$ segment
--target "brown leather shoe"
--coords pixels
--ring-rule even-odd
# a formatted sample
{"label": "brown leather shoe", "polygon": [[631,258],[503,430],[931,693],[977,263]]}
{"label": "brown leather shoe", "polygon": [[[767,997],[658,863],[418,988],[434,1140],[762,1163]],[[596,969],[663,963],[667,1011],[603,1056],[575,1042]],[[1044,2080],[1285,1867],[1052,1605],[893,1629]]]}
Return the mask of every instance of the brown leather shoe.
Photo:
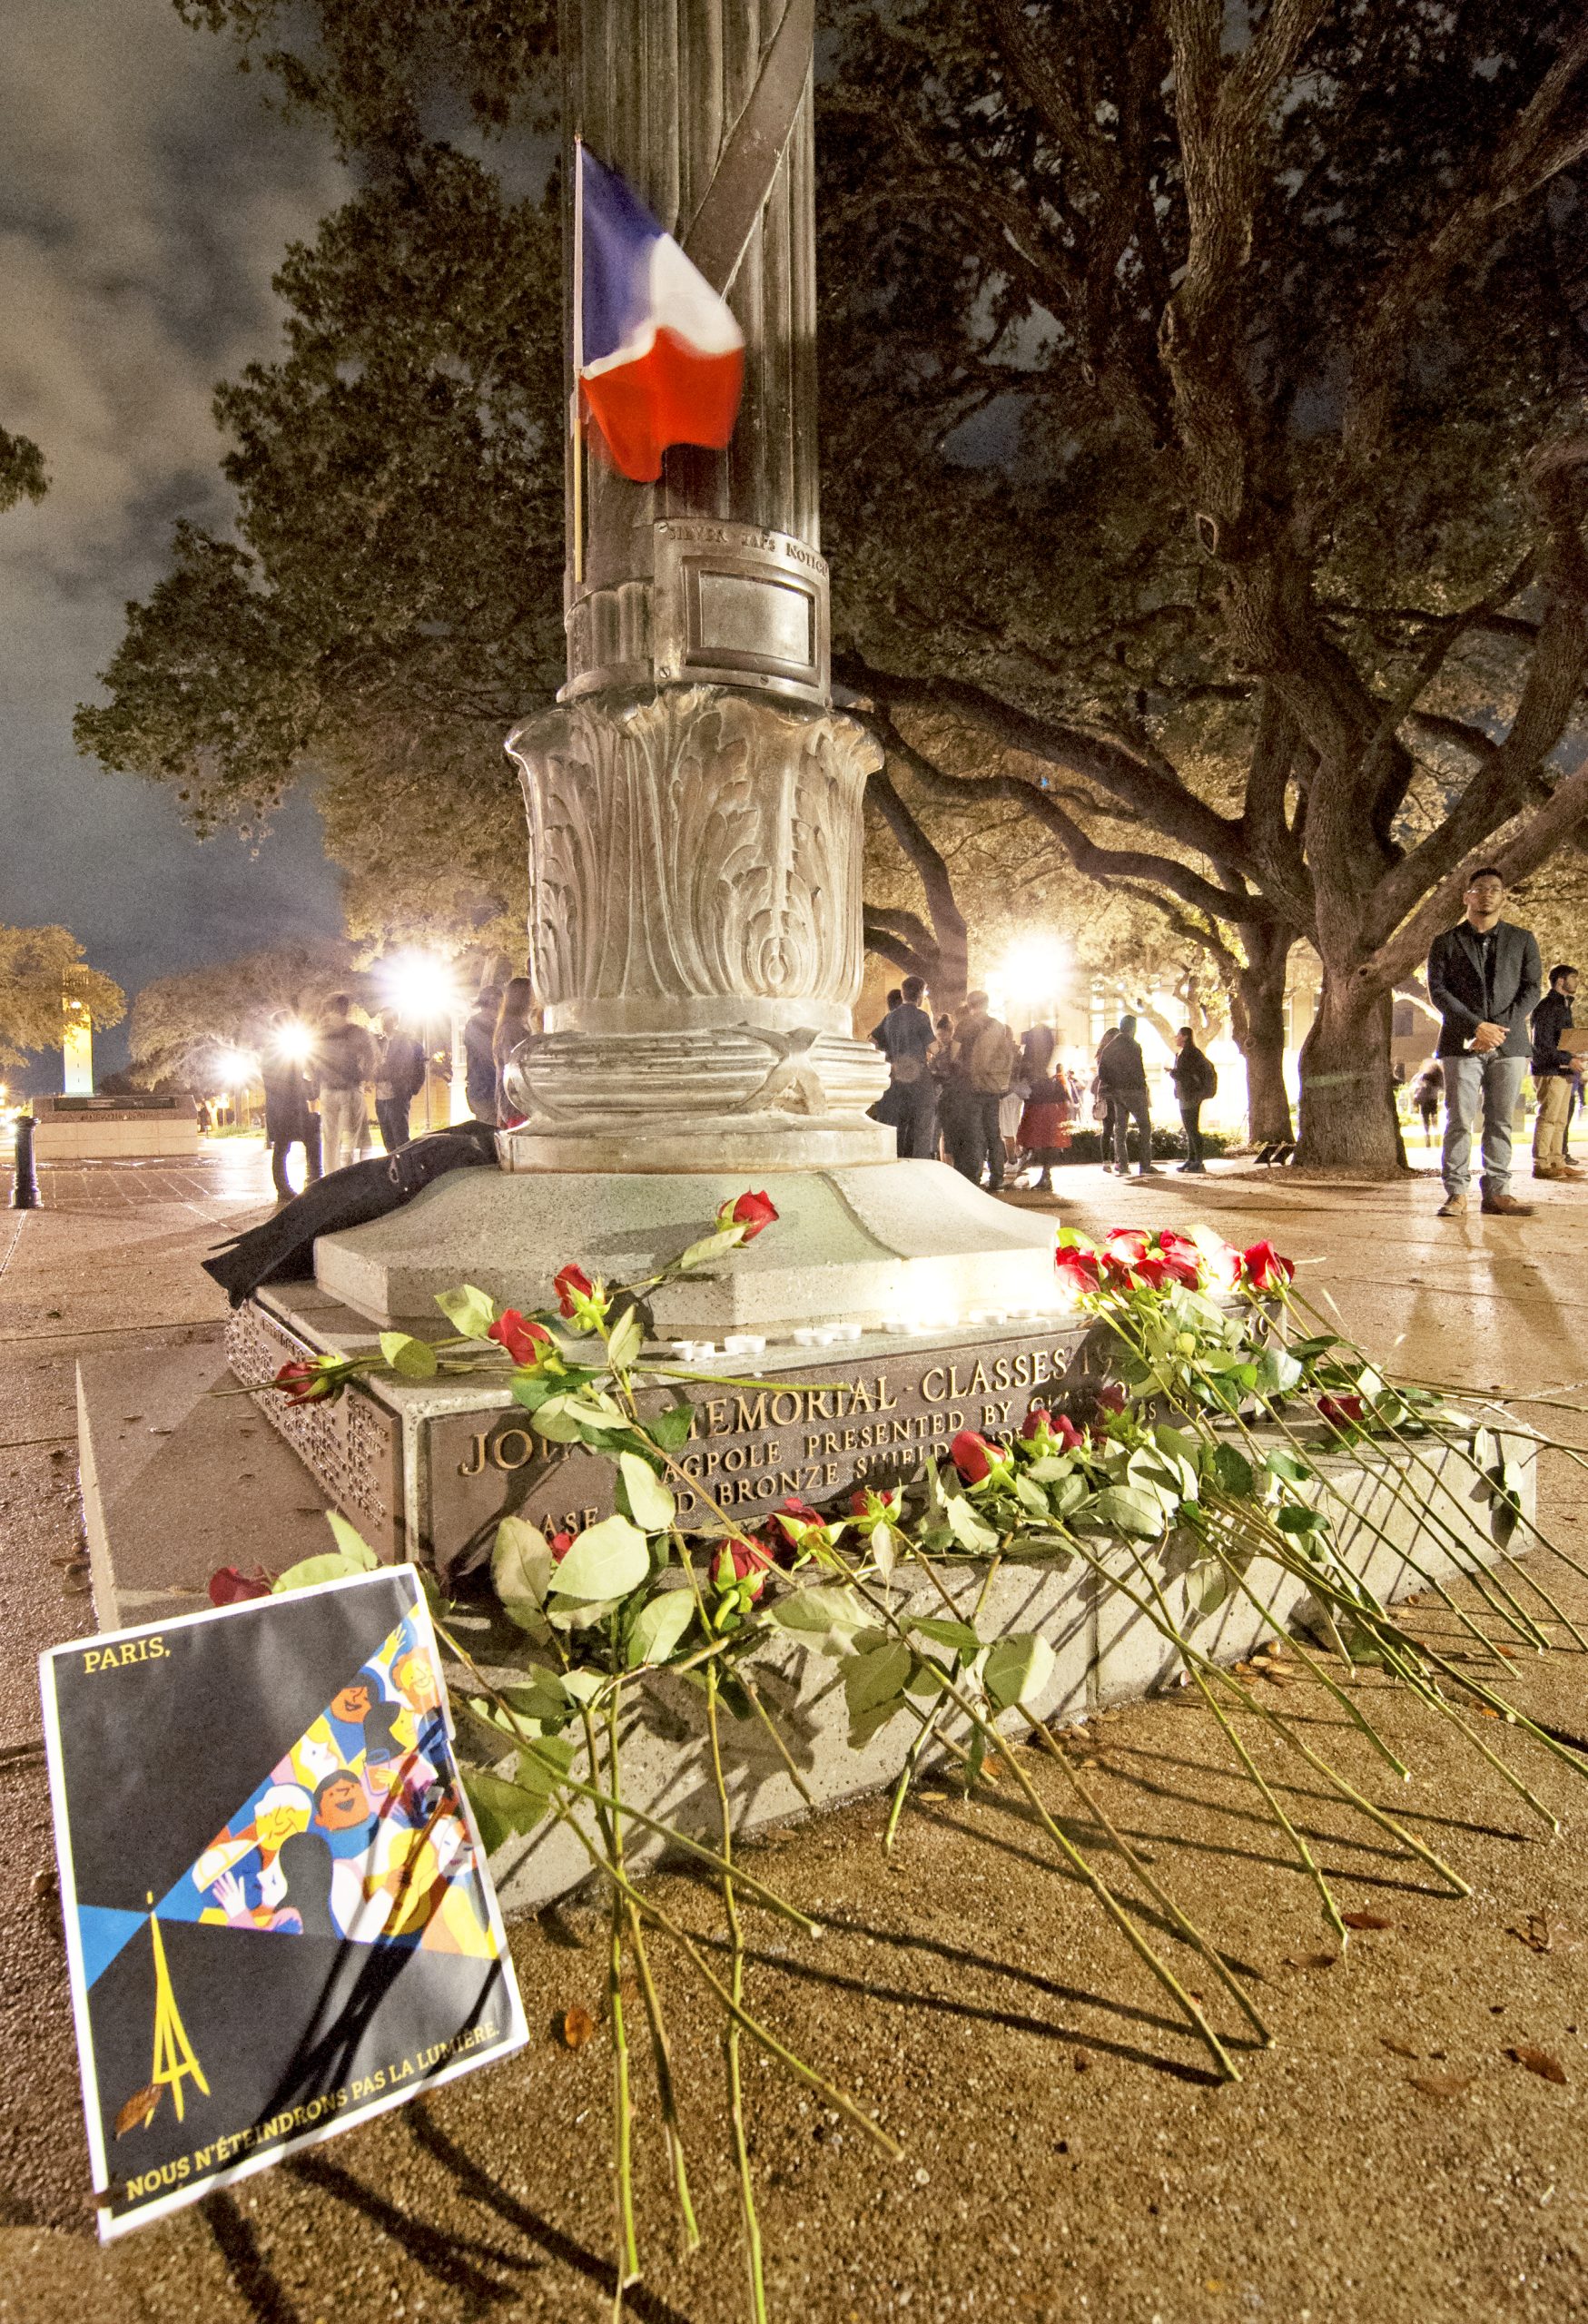
{"label": "brown leather shoe", "polygon": [[1459,1217],[1466,1216],[1468,1207],[1468,1198],[1466,1193],[1449,1193],[1435,1216],[1442,1217]]}
{"label": "brown leather shoe", "polygon": [[1486,1191],[1483,1195],[1480,1206],[1482,1214],[1517,1216],[1531,1216],[1533,1206],[1523,1203],[1507,1194],[1491,1194]]}

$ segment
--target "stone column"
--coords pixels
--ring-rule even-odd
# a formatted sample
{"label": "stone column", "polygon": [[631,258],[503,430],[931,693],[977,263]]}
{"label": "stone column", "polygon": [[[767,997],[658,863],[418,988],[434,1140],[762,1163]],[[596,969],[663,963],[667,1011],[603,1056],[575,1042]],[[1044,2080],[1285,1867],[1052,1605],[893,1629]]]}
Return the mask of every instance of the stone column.
{"label": "stone column", "polygon": [[562,27],[567,136],[577,134],[626,176],[733,308],[747,343],[745,401],[727,451],[672,450],[658,486],[636,485],[570,448],[566,600],[569,675],[557,710],[526,721],[508,741],[522,775],[530,832],[529,969],[545,1010],[546,1036],[509,1068],[507,1086],[528,1118],[502,1145],[512,1169],[814,1168],[893,1157],[893,1134],[865,1117],[886,1078],[881,1058],[852,1034],[851,1010],[861,983],[862,793],[879,754],[871,736],[829,704],[827,584],[817,517],[811,54],[814,0],[565,0]]}

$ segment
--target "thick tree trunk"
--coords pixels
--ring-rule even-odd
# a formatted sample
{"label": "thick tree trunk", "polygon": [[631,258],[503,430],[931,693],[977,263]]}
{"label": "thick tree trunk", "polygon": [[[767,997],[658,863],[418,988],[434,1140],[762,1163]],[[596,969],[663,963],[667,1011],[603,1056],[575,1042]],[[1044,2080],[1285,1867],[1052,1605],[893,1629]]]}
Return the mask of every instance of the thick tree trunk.
{"label": "thick tree trunk", "polygon": [[1235,1038],[1244,1056],[1247,1075],[1248,1137],[1255,1145],[1290,1141],[1293,1135],[1289,1098],[1284,1075],[1285,995],[1288,954],[1294,940],[1287,931],[1252,926],[1242,932],[1248,962],[1239,976],[1235,998]]}
{"label": "thick tree trunk", "polygon": [[1318,1013],[1301,1052],[1301,1137],[1297,1159],[1304,1165],[1352,1170],[1367,1177],[1390,1178],[1406,1167],[1395,1102],[1390,1049],[1393,996],[1387,990],[1364,995],[1355,979],[1329,974],[1327,964]]}

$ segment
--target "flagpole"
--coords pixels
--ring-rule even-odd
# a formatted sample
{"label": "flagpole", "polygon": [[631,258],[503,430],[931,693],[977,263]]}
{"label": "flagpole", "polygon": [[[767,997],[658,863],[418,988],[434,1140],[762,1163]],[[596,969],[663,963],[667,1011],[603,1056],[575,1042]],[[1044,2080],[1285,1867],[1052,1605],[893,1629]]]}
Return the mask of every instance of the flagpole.
{"label": "flagpole", "polygon": [[580,379],[584,355],[583,304],[584,253],[584,202],[583,188],[584,157],[582,137],[576,133],[574,143],[575,165],[573,261],[573,384],[569,409],[572,472],[572,567],[576,589],[583,581],[583,545],[582,433],[579,423]]}

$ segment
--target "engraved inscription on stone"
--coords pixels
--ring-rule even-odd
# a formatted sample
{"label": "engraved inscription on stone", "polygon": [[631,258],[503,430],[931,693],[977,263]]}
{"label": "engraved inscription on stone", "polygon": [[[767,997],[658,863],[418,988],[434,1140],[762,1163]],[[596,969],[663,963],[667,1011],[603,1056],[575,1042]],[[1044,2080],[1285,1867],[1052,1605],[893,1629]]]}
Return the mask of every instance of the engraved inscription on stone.
{"label": "engraved inscription on stone", "polygon": [[[912,1475],[928,1452],[942,1453],[962,1428],[997,1433],[1018,1428],[1031,1403],[1091,1377],[1093,1351],[1079,1333],[1013,1337],[952,1351],[871,1357],[822,1367],[824,1381],[736,1390],[705,1387],[695,1395],[695,1431],[677,1458],[691,1485],[673,1480],[686,1523],[723,1516],[751,1527],[791,1496],[820,1502],[858,1482],[884,1484]],[[488,1548],[491,1531],[500,1515],[516,1512],[547,1531],[577,1531],[611,1512],[613,1465],[608,1458],[578,1446],[549,1448],[533,1434],[526,1415],[451,1415],[430,1423],[433,1554],[443,1571]],[[656,1410],[667,1398],[647,1391],[641,1409]]]}
{"label": "engraved inscription on stone", "polygon": [[[408,1553],[398,1540],[400,1501],[400,1450],[395,1420],[366,1395],[352,1390],[333,1403],[319,1402],[293,1406],[280,1393],[261,1394],[261,1410],[319,1481],[335,1506],[353,1522],[379,1557],[390,1562]],[[262,1390],[283,1363],[314,1355],[318,1352],[251,1302],[234,1313],[228,1328],[227,1350],[231,1369],[241,1384]]]}

